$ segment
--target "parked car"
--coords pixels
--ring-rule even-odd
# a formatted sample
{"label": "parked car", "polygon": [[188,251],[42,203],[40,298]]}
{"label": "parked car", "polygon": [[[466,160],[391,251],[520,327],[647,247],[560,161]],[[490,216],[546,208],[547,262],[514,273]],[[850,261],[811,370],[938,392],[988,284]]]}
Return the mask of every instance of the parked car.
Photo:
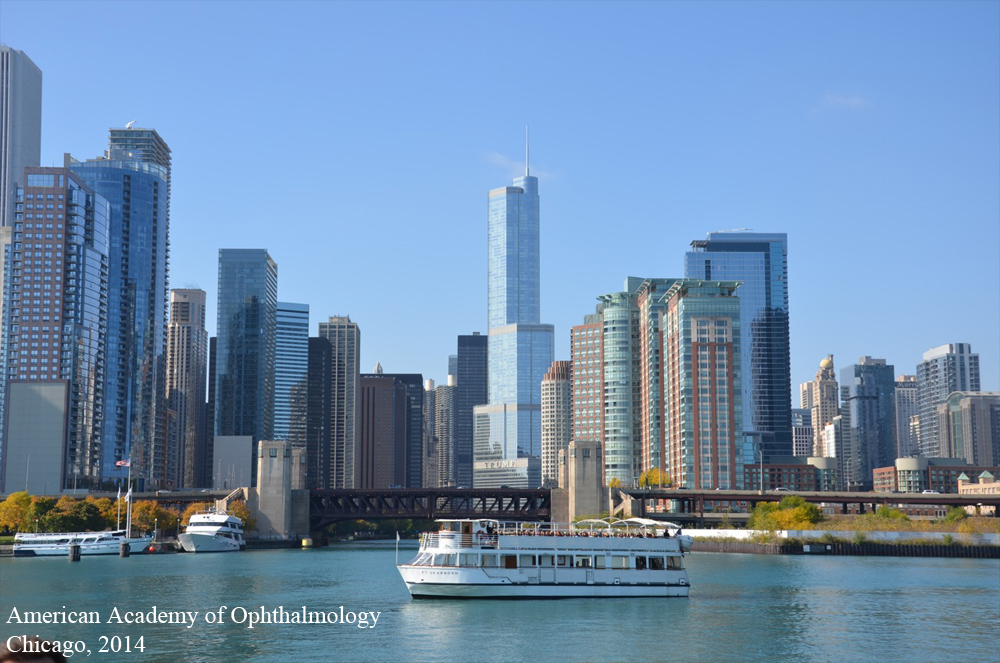
{"label": "parked car", "polygon": [[928,489],[922,491],[922,494],[940,494],[940,492],[935,490]]}

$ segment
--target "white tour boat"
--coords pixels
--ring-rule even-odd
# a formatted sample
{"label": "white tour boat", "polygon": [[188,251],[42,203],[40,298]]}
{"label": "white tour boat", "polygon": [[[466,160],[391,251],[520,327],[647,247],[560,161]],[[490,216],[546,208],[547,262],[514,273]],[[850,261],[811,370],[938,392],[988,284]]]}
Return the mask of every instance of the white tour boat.
{"label": "white tour boat", "polygon": [[80,545],[80,555],[103,555],[120,554],[121,543],[128,542],[130,554],[145,552],[152,542],[152,535],[141,537],[129,537],[125,529],[116,531],[60,533],[16,533],[14,543],[14,557],[47,556],[68,555],[71,545]]}
{"label": "white tour boat", "polygon": [[510,523],[484,519],[439,520],[441,531],[422,533],[417,556],[408,562],[396,565],[413,598],[559,598],[582,597],[687,597],[689,592],[688,578],[683,563],[683,553],[690,549],[691,537],[680,535],[680,526],[646,519],[634,518],[610,522],[590,520],[569,525],[544,523]]}
{"label": "white tour boat", "polygon": [[243,521],[237,517],[228,514],[224,511],[210,510],[192,515],[184,533],[179,535],[178,539],[184,551],[189,552],[222,552],[239,551],[245,549],[245,541],[243,535]]}

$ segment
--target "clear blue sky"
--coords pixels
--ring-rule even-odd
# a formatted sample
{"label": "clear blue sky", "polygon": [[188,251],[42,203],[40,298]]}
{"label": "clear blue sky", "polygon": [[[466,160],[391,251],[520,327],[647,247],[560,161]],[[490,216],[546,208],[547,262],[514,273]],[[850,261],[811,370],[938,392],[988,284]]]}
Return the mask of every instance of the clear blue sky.
{"label": "clear blue sky", "polygon": [[173,149],[170,287],[201,287],[209,293],[210,333],[214,333],[218,248],[267,248],[279,265],[279,299],[310,304],[312,328],[332,314],[349,314],[362,328],[362,371],[380,361],[388,372],[417,372],[442,381],[458,334],[486,330],[486,192],[523,172],[525,123],[531,125],[532,174],[539,176],[542,213],[542,320],[556,325],[556,357],[569,359],[569,327],[593,310],[597,294],[620,290],[626,276],[681,277],[688,244],[710,231],[737,228],[788,233],[793,400],[828,352],[841,368],[866,355],[886,358],[901,373],[912,373],[924,350],[948,342],[969,342],[980,355],[984,389],[1000,390],[1000,2],[614,2],[492,3],[204,2],[1,2],[0,41],[26,52],[44,72],[42,165],[60,165],[65,151],[82,160],[102,154],[109,126],[155,127]]}

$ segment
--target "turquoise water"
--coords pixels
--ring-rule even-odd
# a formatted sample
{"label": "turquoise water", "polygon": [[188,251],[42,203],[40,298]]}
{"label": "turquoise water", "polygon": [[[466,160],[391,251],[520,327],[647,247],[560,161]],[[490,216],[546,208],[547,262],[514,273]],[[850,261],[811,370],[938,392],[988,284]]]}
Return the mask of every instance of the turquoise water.
{"label": "turquoise water", "polygon": [[[77,564],[63,559],[0,559],[0,633],[4,638],[25,633],[62,641],[83,641],[92,653],[75,655],[74,660],[125,661],[533,661],[714,661],[895,662],[995,660],[1000,643],[1000,565],[999,561],[923,558],[779,556],[694,553],[686,557],[692,589],[690,599],[627,599],[539,601],[412,601],[394,567],[394,544],[377,542],[306,551],[290,550],[208,555],[86,557]],[[373,628],[349,624],[237,624],[232,621],[260,607],[336,614],[380,613]],[[63,611],[97,611],[104,623],[32,625],[9,623],[12,611]],[[195,624],[108,624],[113,610],[149,613],[153,605],[160,611],[199,611]],[[101,637],[143,638],[144,651],[100,653]],[[218,613],[222,605],[224,623],[205,623],[206,612]],[[413,556],[411,548],[399,552],[402,558]]]}

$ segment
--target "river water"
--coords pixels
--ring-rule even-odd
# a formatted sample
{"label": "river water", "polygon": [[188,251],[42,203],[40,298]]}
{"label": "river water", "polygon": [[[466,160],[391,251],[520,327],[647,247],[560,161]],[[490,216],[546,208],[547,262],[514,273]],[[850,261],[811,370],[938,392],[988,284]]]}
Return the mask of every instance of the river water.
{"label": "river water", "polygon": [[[70,660],[195,662],[380,661],[670,661],[729,662],[757,661],[848,662],[996,661],[1000,643],[1000,561],[926,558],[785,556],[694,553],[686,556],[692,595],[687,599],[577,599],[553,601],[412,601],[394,567],[394,543],[369,542],[312,550],[281,550],[209,555],[180,554],[130,557],[87,557],[75,564],[63,559],[0,559],[0,633],[5,639],[24,633],[58,641],[81,641],[91,654],[79,653]],[[259,615],[262,607],[271,614],[276,609],[333,613],[337,624],[259,624],[249,629],[250,612]],[[11,614],[15,611],[97,611],[100,624],[18,624]],[[199,612],[193,624],[109,624],[115,607],[123,620],[128,612],[150,614],[154,605],[158,612]],[[407,560],[414,552],[412,544],[399,552]],[[111,651],[114,635],[121,639],[118,653]],[[126,636],[134,651],[124,652]],[[134,650],[140,635],[144,651]],[[205,621],[209,611],[217,622]]]}

